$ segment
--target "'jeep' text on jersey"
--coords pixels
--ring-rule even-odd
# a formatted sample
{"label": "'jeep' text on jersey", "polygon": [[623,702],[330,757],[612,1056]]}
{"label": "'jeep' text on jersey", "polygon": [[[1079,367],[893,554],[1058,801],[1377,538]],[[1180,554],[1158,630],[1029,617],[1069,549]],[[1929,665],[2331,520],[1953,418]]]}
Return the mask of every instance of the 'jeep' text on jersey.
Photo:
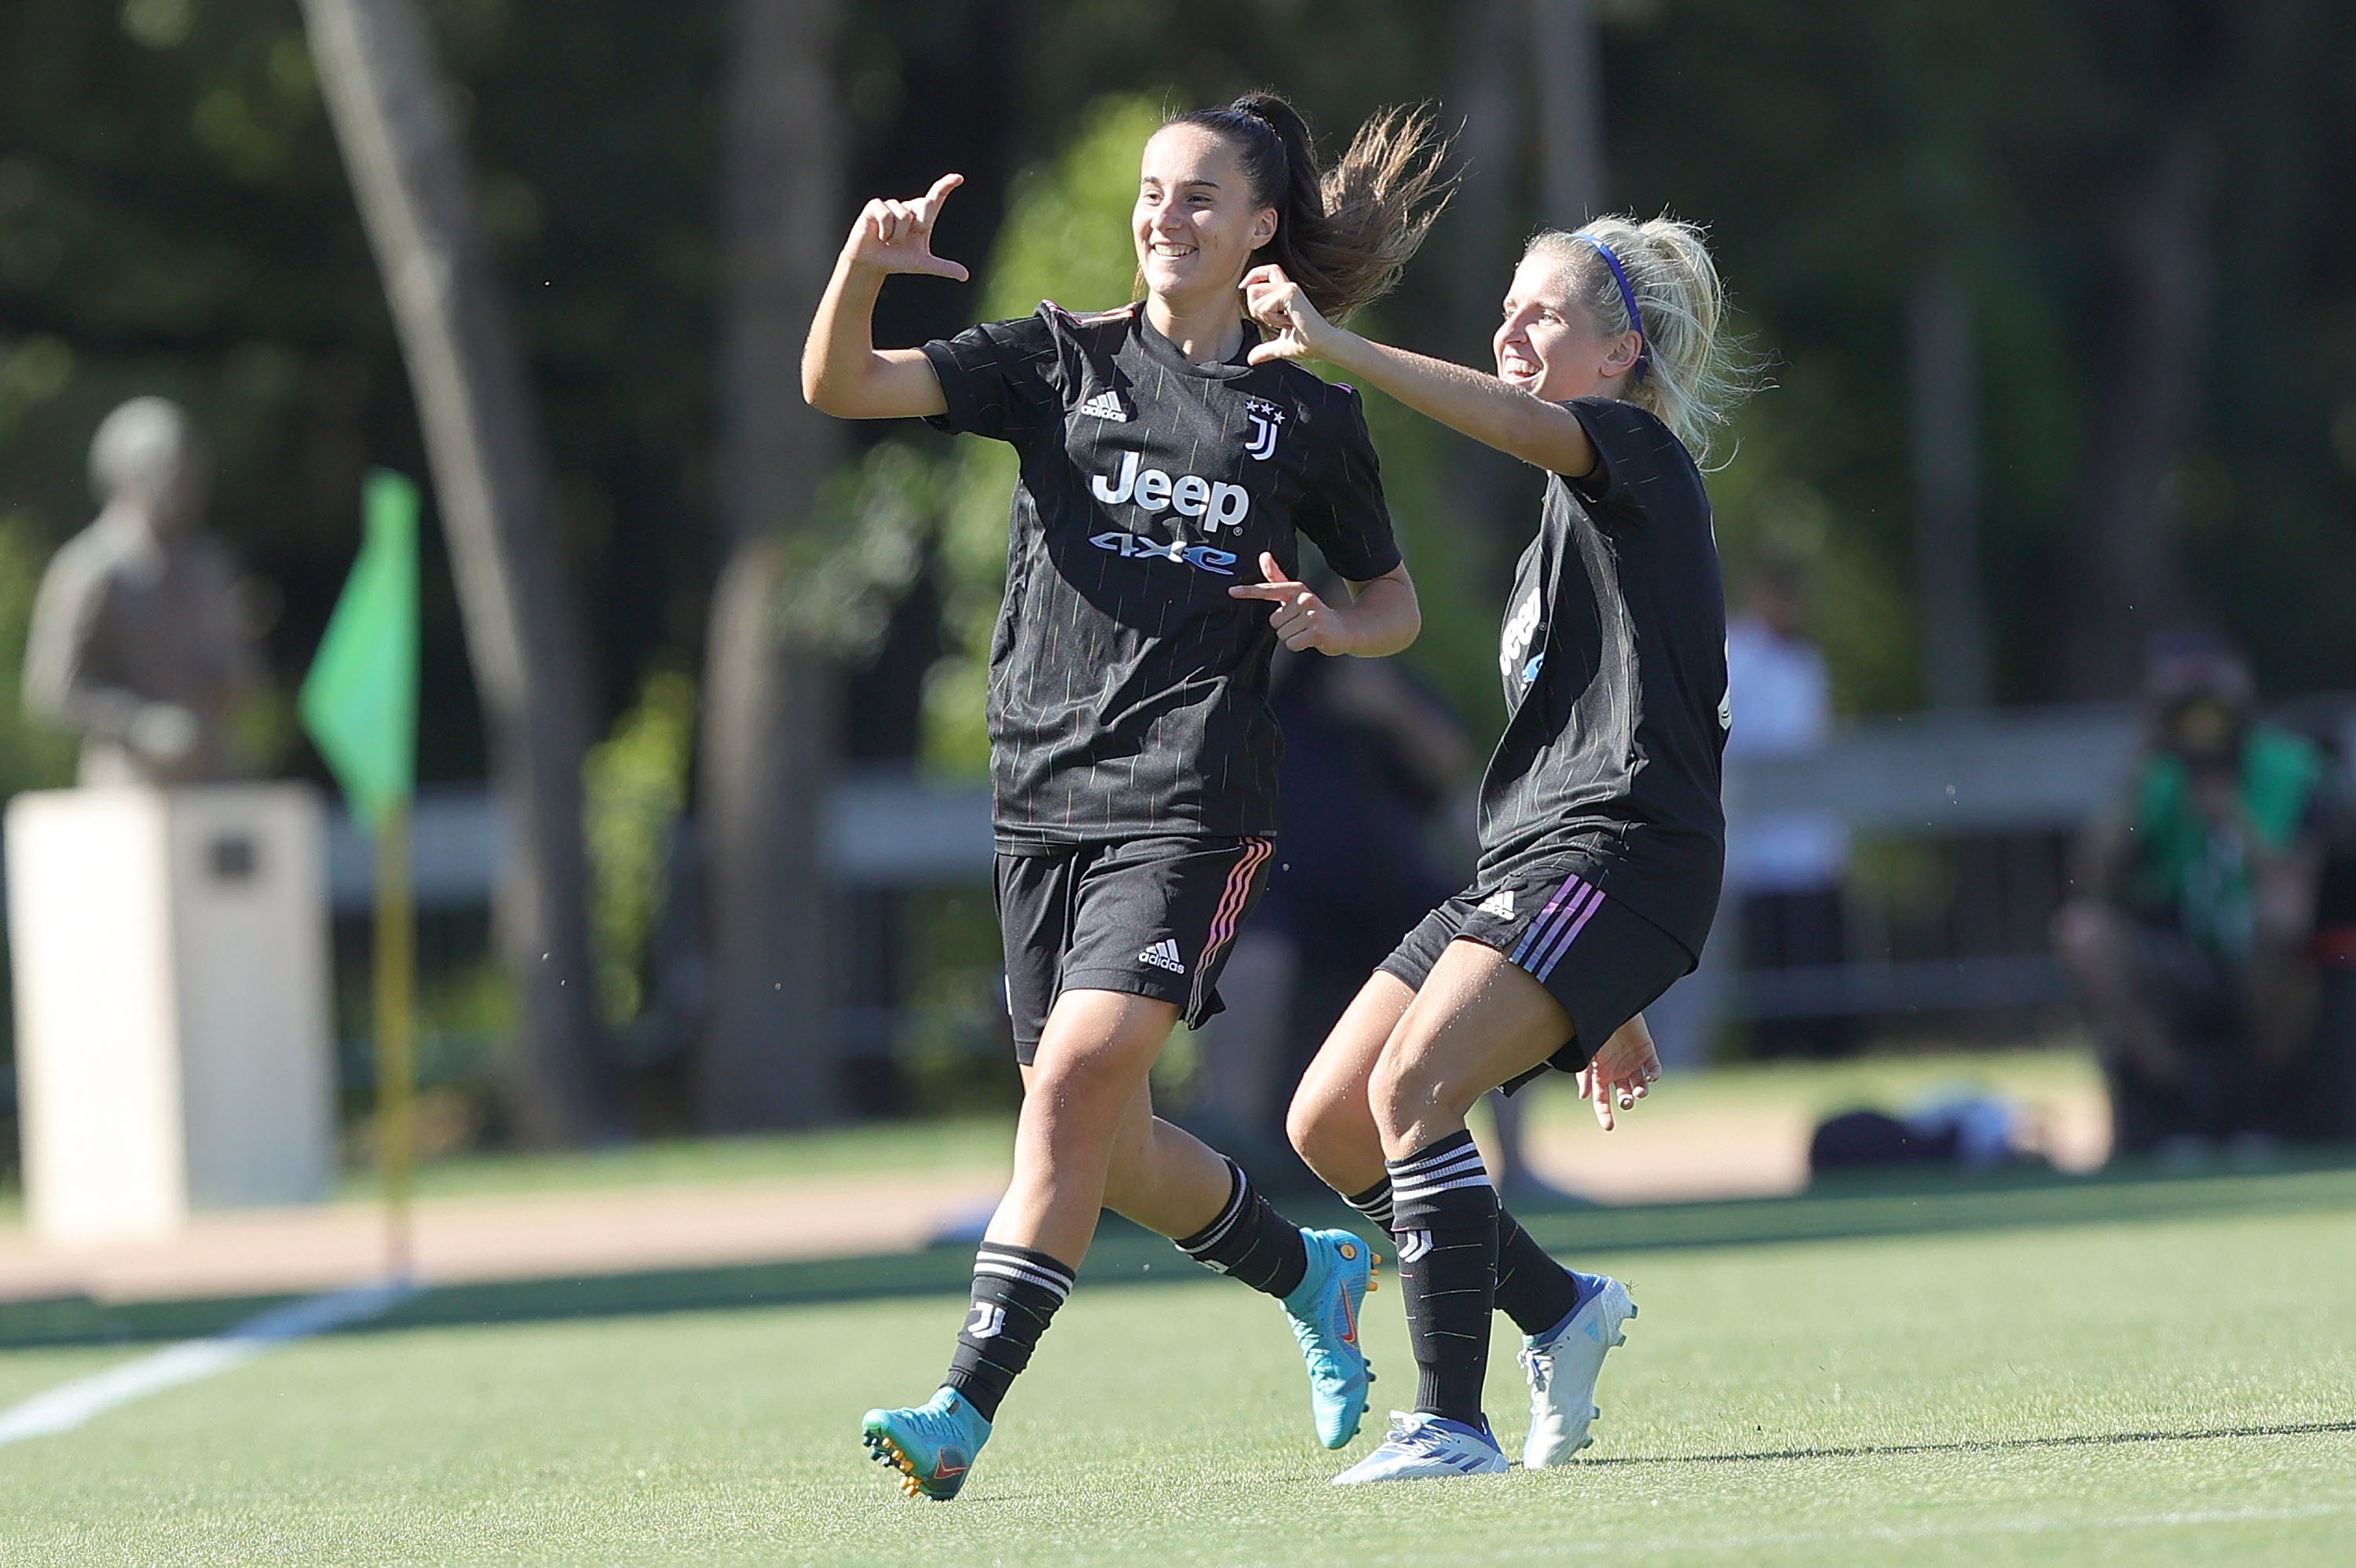
{"label": "'jeep' text on jersey", "polygon": [[1598,451],[1598,470],[1583,480],[1549,477],[1538,534],[1520,559],[1501,635],[1500,668],[1510,719],[1482,784],[1480,886],[1495,886],[1531,866],[1557,867],[1593,882],[1697,955],[1713,920],[1722,878],[1724,824],[1719,796],[1726,685],[1723,592],[1708,499],[1691,455],[1653,414],[1630,403],[1590,397],[1569,403]]}
{"label": "'jeep' text on jersey", "polygon": [[989,709],[997,837],[1001,850],[1176,833],[1239,836],[1273,833],[1280,739],[1266,698],[1274,636],[1266,603],[1229,597],[1230,585],[1259,581],[1261,551],[1298,575],[1296,531],[1308,535],[1344,579],[1365,582],[1400,562],[1357,395],[1290,365],[1192,364],[1145,322],[1141,306],[1082,317],[1044,303],[1032,318],[985,325],[925,346],[948,405],[937,426],[1009,442],[1018,452],[1005,595],[991,648]]}

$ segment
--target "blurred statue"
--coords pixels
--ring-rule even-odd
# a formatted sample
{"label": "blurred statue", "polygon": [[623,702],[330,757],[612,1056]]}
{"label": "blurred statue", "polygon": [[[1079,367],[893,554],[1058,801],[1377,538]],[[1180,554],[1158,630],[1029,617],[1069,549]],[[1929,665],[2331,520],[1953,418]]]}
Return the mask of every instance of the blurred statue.
{"label": "blurred statue", "polygon": [[46,571],[36,601],[25,664],[24,699],[29,714],[83,735],[79,778],[83,786],[220,781],[237,775],[230,725],[237,706],[262,688],[262,673],[239,598],[232,558],[216,537],[199,530],[211,481],[209,454],[181,409],[159,398],[139,398],[119,407],[101,424],[91,449],[91,477],[102,509],[95,521],[59,549]]}
{"label": "blurred statue", "polygon": [[2111,1083],[2115,1148],[2130,1153],[2190,1151],[2206,1143],[2280,1136],[2314,1038],[2319,987],[2312,949],[2330,806],[2325,756],[2307,739],[2258,719],[2250,669],[2232,646],[2207,632],[2187,631],[2157,637],[2148,650],[2144,695],[2149,734],[2123,800],[2086,837],[2076,882],[2080,895],[2056,916],[2056,947],[2074,976]]}

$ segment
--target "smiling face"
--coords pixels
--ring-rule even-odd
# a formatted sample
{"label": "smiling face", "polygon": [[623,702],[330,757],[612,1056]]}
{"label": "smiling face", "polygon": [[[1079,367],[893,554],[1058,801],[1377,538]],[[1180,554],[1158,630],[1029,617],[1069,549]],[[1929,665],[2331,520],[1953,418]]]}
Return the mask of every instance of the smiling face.
{"label": "smiling face", "polygon": [[1503,318],[1493,341],[1499,378],[1546,400],[1558,402],[1590,395],[1620,396],[1642,346],[1633,331],[1608,335],[1599,330],[1589,309],[1577,298],[1573,266],[1561,257],[1535,250],[1520,261],[1503,307]]}
{"label": "smiling face", "polygon": [[1255,200],[1232,143],[1202,126],[1174,123],[1155,133],[1143,149],[1139,196],[1132,215],[1132,231],[1141,272],[1151,294],[1178,311],[1199,308],[1223,293],[1235,293],[1254,252],[1275,235],[1277,211]]}

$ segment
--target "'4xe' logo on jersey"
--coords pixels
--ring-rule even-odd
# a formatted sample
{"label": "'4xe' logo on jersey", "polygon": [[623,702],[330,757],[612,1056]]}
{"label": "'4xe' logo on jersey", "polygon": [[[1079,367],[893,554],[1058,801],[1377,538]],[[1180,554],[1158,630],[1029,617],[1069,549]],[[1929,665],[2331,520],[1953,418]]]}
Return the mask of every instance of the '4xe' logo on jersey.
{"label": "'4xe' logo on jersey", "polygon": [[1118,477],[1094,476],[1090,489],[1097,500],[1111,507],[1132,502],[1150,515],[1171,509],[1182,517],[1202,518],[1205,530],[1214,532],[1223,527],[1240,530],[1250,508],[1251,495],[1241,486],[1225,482],[1212,482],[1194,475],[1172,475],[1159,469],[1140,470],[1140,454],[1133,451],[1124,453]]}
{"label": "'4xe' logo on jersey", "polygon": [[1280,429],[1286,417],[1284,411],[1274,403],[1259,398],[1248,398],[1245,401],[1246,413],[1251,423],[1251,438],[1246,447],[1248,454],[1256,459],[1264,460],[1273,456]]}
{"label": "'4xe' logo on jersey", "polygon": [[1183,538],[1165,544],[1147,537],[1123,532],[1112,531],[1092,536],[1089,542],[1097,548],[1130,559],[1151,558],[1195,568],[1221,575],[1233,575],[1237,554],[1203,544],[1189,545]]}

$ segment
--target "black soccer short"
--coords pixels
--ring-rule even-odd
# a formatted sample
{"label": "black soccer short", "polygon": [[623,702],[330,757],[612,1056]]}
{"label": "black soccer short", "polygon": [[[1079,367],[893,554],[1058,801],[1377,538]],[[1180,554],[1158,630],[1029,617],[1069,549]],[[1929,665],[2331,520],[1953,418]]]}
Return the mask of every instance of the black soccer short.
{"label": "black soccer short", "polygon": [[[1494,949],[1539,981],[1569,1014],[1576,1032],[1545,1064],[1572,1073],[1583,1069],[1601,1044],[1696,965],[1696,956],[1665,932],[1589,882],[1558,866],[1454,894],[1413,928],[1378,967],[1419,991],[1451,940],[1463,936]],[[1505,1085],[1509,1093],[1545,1070],[1539,1067]]]}
{"label": "black soccer short", "polygon": [[1240,925],[1265,888],[1273,838],[1168,836],[997,856],[994,880],[1006,965],[1006,996],[1018,1062],[1030,1065],[1053,1003],[1065,989],[1103,989],[1170,1001],[1192,1028],[1224,1009],[1215,984]]}

